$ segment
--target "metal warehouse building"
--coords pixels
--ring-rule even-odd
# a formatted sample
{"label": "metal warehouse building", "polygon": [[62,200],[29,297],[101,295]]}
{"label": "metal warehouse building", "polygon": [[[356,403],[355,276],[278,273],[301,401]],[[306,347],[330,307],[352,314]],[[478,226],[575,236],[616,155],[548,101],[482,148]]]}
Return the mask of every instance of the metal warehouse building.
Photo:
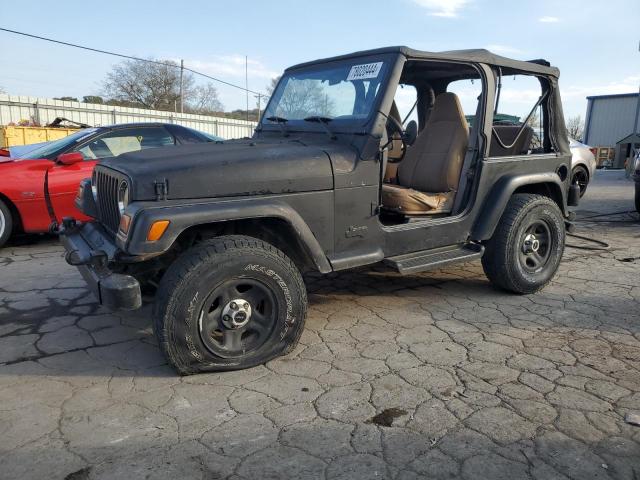
{"label": "metal warehouse building", "polygon": [[594,96],[587,97],[588,102],[585,125],[584,143],[596,147],[616,147],[614,167],[623,167],[626,158],[630,156],[633,144],[640,145],[640,137],[637,133],[640,123],[640,105],[638,93]]}

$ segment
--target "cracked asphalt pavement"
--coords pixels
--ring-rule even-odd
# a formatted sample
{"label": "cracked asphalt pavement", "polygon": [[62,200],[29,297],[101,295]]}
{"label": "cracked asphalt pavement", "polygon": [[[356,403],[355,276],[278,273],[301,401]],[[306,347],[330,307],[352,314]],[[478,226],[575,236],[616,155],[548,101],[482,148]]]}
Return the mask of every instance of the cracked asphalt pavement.
{"label": "cracked asphalt pavement", "polygon": [[[98,306],[76,269],[65,264],[60,246],[54,238],[26,237],[0,251],[0,479],[86,479],[121,478],[244,479],[266,478],[381,479],[453,478],[478,479],[640,479],[640,427],[625,423],[626,414],[640,411],[640,225],[636,214],[595,215],[632,209],[633,185],[619,172],[599,172],[580,207],[578,232],[611,243],[609,252],[567,248],[559,273],[551,285],[539,294],[519,296],[492,289],[477,262],[406,277],[378,268],[307,278],[311,310],[299,346],[289,355],[259,367],[237,372],[179,377],[166,364],[152,335],[149,306],[132,313],[112,313]],[[587,245],[580,239],[568,238],[571,245]]]}

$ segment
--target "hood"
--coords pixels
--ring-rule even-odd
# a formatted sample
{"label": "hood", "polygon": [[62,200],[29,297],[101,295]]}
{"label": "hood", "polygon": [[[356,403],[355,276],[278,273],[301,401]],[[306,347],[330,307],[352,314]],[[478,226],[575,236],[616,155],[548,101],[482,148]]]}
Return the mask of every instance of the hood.
{"label": "hood", "polygon": [[160,148],[125,154],[103,161],[100,168],[107,167],[118,171],[129,177],[131,184],[131,199],[140,201],[157,199],[155,183],[167,182],[168,186],[167,199],[185,199],[291,193],[333,189],[333,179],[331,162],[326,152],[319,146],[310,146],[294,140],[258,140],[245,139],[231,141]]}

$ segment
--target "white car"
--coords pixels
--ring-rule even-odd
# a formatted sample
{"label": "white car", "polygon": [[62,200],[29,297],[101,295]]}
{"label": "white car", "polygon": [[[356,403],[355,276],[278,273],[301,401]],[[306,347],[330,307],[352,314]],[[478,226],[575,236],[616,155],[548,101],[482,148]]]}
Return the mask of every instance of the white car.
{"label": "white car", "polygon": [[571,180],[572,184],[577,182],[580,188],[580,196],[582,197],[586,191],[587,187],[595,172],[597,164],[594,153],[591,151],[590,147],[574,139],[569,138],[570,149],[572,154],[572,173]]}

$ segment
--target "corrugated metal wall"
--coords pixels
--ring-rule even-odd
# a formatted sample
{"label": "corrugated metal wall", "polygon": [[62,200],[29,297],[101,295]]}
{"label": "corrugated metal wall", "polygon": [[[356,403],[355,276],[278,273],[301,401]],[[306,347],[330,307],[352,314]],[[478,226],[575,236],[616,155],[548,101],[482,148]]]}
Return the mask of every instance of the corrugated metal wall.
{"label": "corrugated metal wall", "polygon": [[587,117],[585,123],[585,143],[594,146],[598,146],[615,147],[617,142],[633,132],[634,122],[638,98],[637,94],[633,95],[629,95],[594,97],[588,99]]}
{"label": "corrugated metal wall", "polygon": [[254,122],[201,115],[183,114],[161,111],[64,101],[42,98],[0,94],[0,125],[6,125],[24,120],[32,120],[43,125],[50,123],[57,117],[64,117],[74,121],[96,126],[134,122],[155,122],[174,123],[189,127],[228,139],[251,136],[257,124]]}

